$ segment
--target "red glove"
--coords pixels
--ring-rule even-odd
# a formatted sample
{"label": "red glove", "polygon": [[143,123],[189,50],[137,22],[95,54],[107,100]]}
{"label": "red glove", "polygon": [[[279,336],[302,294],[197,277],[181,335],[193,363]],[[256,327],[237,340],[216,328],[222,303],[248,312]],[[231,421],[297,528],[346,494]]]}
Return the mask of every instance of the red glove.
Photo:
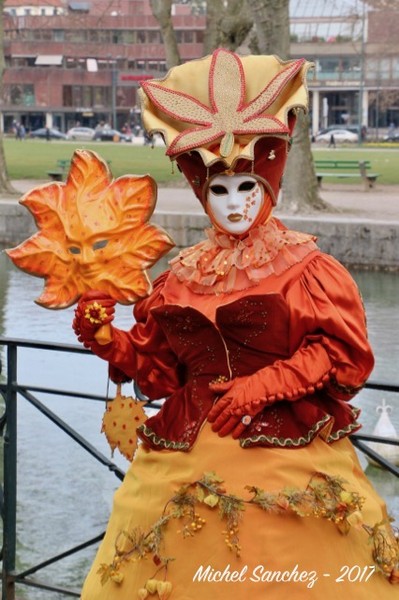
{"label": "red glove", "polygon": [[211,410],[208,416],[208,421],[213,423],[212,429],[220,434],[218,435],[223,437],[231,433],[234,439],[239,438],[247,426],[251,423],[252,417],[262,410],[267,403],[266,398],[259,398],[260,390],[258,395],[255,390],[251,390],[253,380],[253,376],[243,378],[239,377],[224,383],[210,383],[210,389],[217,394],[223,394]]}
{"label": "red glove", "polygon": [[75,310],[75,316],[72,325],[73,329],[79,340],[86,348],[90,348],[95,340],[95,334],[101,327],[111,322],[114,318],[115,311],[114,307],[116,303],[114,299],[108,294],[96,290],[92,290],[82,295]]}
{"label": "red glove", "polygon": [[230,381],[222,383],[210,383],[210,389],[217,394],[223,394],[208,414],[208,421],[213,423],[212,429],[222,437],[231,433],[234,439],[239,438],[245,429],[251,422],[253,417],[262,411],[264,407],[278,401],[285,400],[294,401],[300,398],[314,393],[316,389],[321,389],[336,371],[332,366],[330,358],[326,350],[322,344],[316,343],[299,349],[290,359],[277,361],[272,365],[264,368],[247,377],[238,377]]}

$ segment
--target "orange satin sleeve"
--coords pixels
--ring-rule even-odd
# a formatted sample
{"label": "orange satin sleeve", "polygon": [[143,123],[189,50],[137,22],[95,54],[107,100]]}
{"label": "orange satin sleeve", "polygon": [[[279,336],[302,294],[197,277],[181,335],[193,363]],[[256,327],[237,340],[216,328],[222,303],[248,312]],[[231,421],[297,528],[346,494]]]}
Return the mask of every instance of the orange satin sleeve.
{"label": "orange satin sleeve", "polygon": [[253,418],[266,407],[283,400],[294,401],[312,398],[317,391],[324,390],[320,397],[338,402],[350,400],[364,384],[373,367],[374,359],[367,337],[365,314],[357,286],[345,268],[330,256],[320,254],[310,261],[301,272],[291,279],[285,289],[285,297],[289,310],[289,324],[290,358],[278,360],[246,377],[239,377],[227,382],[213,385],[212,390],[222,395],[210,412],[208,418],[213,425],[213,429],[223,436],[233,432],[233,437],[240,437],[246,426],[240,419],[243,415]]}
{"label": "orange satin sleeve", "polygon": [[[349,400],[363,386],[374,366],[374,357],[368,340],[364,307],[356,284],[346,269],[330,255],[320,254],[314,260],[310,261],[298,280],[293,284],[287,294],[287,300],[290,307],[290,340],[293,353],[298,347],[312,343],[320,343],[326,351],[335,370],[335,374],[328,386],[329,395],[339,399]],[[303,369],[311,372],[313,364],[303,365]]]}
{"label": "orange satin sleeve", "polygon": [[97,343],[92,344],[92,351],[97,355],[108,362],[110,366],[110,374],[120,372],[120,379],[124,375],[136,381],[142,392],[151,399],[158,399],[170,394],[181,385],[180,367],[176,356],[171,350],[163,332],[151,314],[151,309],[163,304],[162,290],[168,274],[164,273],[155,281],[152,293],[146,298],[136,303],[133,312],[136,322],[130,331],[125,331],[112,327],[112,341],[104,346]]}

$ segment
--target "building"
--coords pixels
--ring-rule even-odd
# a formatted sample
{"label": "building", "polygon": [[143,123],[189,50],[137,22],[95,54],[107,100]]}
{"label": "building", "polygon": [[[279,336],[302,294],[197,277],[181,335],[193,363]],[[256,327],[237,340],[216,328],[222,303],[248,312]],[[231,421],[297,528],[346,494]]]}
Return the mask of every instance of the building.
{"label": "building", "polygon": [[295,57],[302,56],[315,63],[314,76],[309,83],[311,96],[312,131],[316,132],[322,127],[332,124],[364,126],[376,130],[387,127],[392,123],[399,127],[399,47],[397,43],[399,28],[399,9],[372,10],[369,5],[359,0],[291,0],[291,54]]}
{"label": "building", "polygon": [[[99,0],[88,2],[77,2],[62,0],[6,0],[4,11],[4,39],[5,71],[3,81],[2,123],[4,131],[9,131],[14,121],[22,122],[29,131],[45,125],[56,127],[63,131],[77,124],[95,126],[101,122],[106,122],[120,129],[126,122],[134,124],[137,113],[137,89],[141,80],[152,77],[159,77],[166,72],[165,53],[158,24],[152,15],[148,0]],[[205,16],[191,15],[191,8],[183,5],[176,7],[173,19],[182,60],[189,60],[202,55]]]}
{"label": "building", "polygon": [[[43,0],[6,0],[4,4],[4,43],[5,65],[1,122],[4,131],[10,131],[13,121],[22,122],[28,130],[45,125],[56,127],[63,131],[77,124],[95,127],[99,123],[106,122],[120,129],[127,123],[133,128],[138,122],[137,91],[140,81],[152,77],[161,77],[166,71],[165,53],[158,24],[152,15],[149,0],[99,0],[93,1]],[[360,0],[291,0],[291,56],[304,57],[315,63],[314,76],[309,82],[313,133],[330,124],[386,128],[392,123],[399,127],[399,48],[395,42],[399,28],[399,10],[374,11]],[[205,27],[205,17],[202,10],[193,11],[192,3],[181,0],[174,5],[173,23],[177,36],[181,58],[185,61],[202,56]]]}

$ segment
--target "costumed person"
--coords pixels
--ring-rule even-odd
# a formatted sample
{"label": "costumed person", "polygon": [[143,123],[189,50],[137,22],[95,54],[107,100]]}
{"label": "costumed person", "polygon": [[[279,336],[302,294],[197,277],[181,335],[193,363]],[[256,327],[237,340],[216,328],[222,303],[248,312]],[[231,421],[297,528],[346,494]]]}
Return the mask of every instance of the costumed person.
{"label": "costumed person", "polygon": [[[397,597],[393,583],[398,581],[398,545],[384,505],[362,471],[348,435],[358,429],[358,411],[347,402],[361,389],[373,368],[373,356],[367,338],[364,312],[356,285],[346,270],[333,258],[320,252],[312,236],[288,230],[273,215],[298,109],[307,110],[306,73],[310,65],[304,60],[283,61],[274,56],[240,56],[219,48],[213,55],[173,68],[164,79],[144,82],[142,94],[143,121],[149,132],[163,135],[169,157],[177,162],[213,224],[204,241],[179,253],[156,281],[149,296],[135,303],[135,323],[129,332],[112,326],[114,307],[110,296],[93,291],[80,298],[73,325],[80,342],[109,363],[113,381],[135,380],[150,400],[166,398],[161,410],[137,428],[141,443],[115,499],[107,531],[82,592],[82,600],[154,598],[178,600],[292,598],[335,600],[337,592],[357,600]],[[87,319],[94,301],[104,309],[104,319]],[[106,322],[109,334],[98,337]]]}

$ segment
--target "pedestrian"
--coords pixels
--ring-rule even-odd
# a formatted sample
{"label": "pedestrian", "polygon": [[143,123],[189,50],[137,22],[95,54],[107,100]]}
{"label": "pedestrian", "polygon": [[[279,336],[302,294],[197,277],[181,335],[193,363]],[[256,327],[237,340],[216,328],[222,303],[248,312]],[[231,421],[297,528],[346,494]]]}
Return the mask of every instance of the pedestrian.
{"label": "pedestrian", "polygon": [[21,130],[21,125],[20,123],[16,123],[15,128],[15,134],[16,140],[22,141]]}
{"label": "pedestrian", "polygon": [[154,148],[155,143],[154,136],[145,131],[144,134],[144,145],[151,145],[152,148]]}
{"label": "pedestrian", "polygon": [[336,148],[336,144],[334,135],[335,134],[331,133],[329,142],[328,147],[331,147]]}

